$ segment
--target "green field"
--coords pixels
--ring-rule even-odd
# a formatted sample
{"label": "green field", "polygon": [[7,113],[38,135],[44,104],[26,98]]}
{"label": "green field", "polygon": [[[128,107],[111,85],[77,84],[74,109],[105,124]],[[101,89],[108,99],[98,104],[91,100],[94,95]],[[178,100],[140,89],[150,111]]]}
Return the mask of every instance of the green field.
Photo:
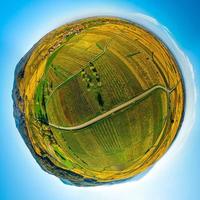
{"label": "green field", "polygon": [[[81,21],[54,31],[51,36],[52,47],[46,48],[48,56],[44,57],[36,69],[31,69],[25,72],[29,78],[23,80],[26,86],[22,91],[26,91],[27,100],[25,106],[28,127],[29,137],[37,154],[42,158],[48,159],[59,169],[66,170],[66,175],[69,171],[100,183],[129,178],[143,171],[150,166],[166,152],[176,135],[182,119],[184,96],[180,72],[173,57],[163,43],[152,34],[135,24],[115,18],[95,18]],[[44,52],[46,39],[41,46],[31,58],[27,65],[34,66],[34,57],[40,52]],[[77,177],[69,177],[62,174],[58,177],[70,179],[73,183]],[[52,173],[58,173],[55,169]]]}

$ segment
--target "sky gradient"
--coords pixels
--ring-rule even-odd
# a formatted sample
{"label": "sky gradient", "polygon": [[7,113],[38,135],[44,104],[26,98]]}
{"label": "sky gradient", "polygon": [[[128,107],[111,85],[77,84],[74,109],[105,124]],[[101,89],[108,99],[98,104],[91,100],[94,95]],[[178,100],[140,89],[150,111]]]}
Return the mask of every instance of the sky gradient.
{"label": "sky gradient", "polygon": [[[200,14],[198,10],[200,5],[197,0],[182,0],[172,1],[156,0],[152,1],[146,0],[124,0],[106,1],[104,0],[91,2],[78,0],[74,1],[33,0],[27,1],[28,0],[8,1],[1,1],[0,14],[0,65],[1,63],[0,72],[1,76],[0,81],[0,118],[1,122],[0,131],[0,199],[9,200],[23,200],[27,199],[32,200],[93,200],[91,199],[100,200],[131,200],[135,199],[140,200],[189,200],[187,199],[196,200],[200,199],[200,174],[199,170],[200,164],[200,147],[199,143],[200,139],[200,120],[198,117],[200,113],[200,104],[198,100],[200,89],[200,52],[199,48],[200,44]],[[17,130],[14,121],[11,94],[14,76],[14,70],[16,65],[20,59],[43,35],[62,24],[71,20],[84,16],[104,14],[127,15],[138,12],[151,16],[168,28],[172,36],[181,49],[186,53],[192,63],[195,77],[195,84],[197,92],[197,104],[191,105],[196,111],[196,117],[192,130],[187,133],[187,128],[185,131],[188,135],[187,139],[176,154],[172,155],[170,150],[142,179],[116,185],[91,188],[81,188],[65,185],[57,178],[43,171],[33,158]],[[179,148],[180,143],[175,144],[172,149]],[[188,124],[193,122],[188,121]]]}

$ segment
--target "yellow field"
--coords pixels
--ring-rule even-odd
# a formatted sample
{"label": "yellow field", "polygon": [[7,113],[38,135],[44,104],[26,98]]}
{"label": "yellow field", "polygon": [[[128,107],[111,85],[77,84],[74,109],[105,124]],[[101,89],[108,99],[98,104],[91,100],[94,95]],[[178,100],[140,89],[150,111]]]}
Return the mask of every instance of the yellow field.
{"label": "yellow field", "polygon": [[[90,18],[65,25],[51,32],[42,38],[34,48],[28,61],[24,67],[24,76],[18,80],[20,95],[24,101],[19,101],[18,106],[25,115],[27,131],[27,136],[31,142],[35,152],[39,157],[47,159],[55,168],[50,172],[75,183],[79,180],[78,176],[68,176],[69,171],[80,176],[83,182],[90,179],[94,181],[91,185],[118,180],[122,180],[134,176],[148,168],[165,153],[173,141],[181,124],[184,110],[184,94],[183,81],[176,61],[163,43],[151,33],[138,25],[122,19],[106,17]],[[57,169],[62,169],[67,172],[58,175]]]}

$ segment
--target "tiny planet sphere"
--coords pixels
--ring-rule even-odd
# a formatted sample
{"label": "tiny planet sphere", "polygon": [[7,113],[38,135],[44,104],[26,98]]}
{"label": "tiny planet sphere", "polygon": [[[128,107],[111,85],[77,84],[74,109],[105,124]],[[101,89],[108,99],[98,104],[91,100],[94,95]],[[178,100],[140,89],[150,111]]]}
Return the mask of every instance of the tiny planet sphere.
{"label": "tiny planet sphere", "polygon": [[184,111],[184,85],[180,69],[174,57],[165,44],[155,35],[144,27],[128,20],[115,17],[92,17],[66,24],[50,32],[37,42],[25,56],[21,59],[16,68],[13,90],[14,114],[17,127],[25,142],[35,159],[44,170],[58,177],[65,183],[80,186],[93,186],[123,181],[135,176],[146,170],[156,162],[169,148],[177,134],[182,122]]}

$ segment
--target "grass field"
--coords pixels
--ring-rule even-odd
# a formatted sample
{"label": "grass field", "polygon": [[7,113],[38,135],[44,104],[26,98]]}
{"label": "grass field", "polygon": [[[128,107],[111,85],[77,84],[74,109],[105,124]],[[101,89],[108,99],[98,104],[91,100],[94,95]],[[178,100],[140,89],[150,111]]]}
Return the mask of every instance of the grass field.
{"label": "grass field", "polygon": [[24,103],[18,105],[26,115],[27,134],[38,156],[48,158],[56,167],[76,173],[86,178],[90,178],[100,182],[106,182],[124,179],[135,175],[143,171],[150,166],[166,152],[175,137],[181,124],[184,108],[184,100],[183,81],[176,62],[166,46],[151,33],[137,25],[118,18],[91,18],[63,26],[49,33],[38,43],[25,66],[23,78],[19,80],[20,95],[24,98]]}

